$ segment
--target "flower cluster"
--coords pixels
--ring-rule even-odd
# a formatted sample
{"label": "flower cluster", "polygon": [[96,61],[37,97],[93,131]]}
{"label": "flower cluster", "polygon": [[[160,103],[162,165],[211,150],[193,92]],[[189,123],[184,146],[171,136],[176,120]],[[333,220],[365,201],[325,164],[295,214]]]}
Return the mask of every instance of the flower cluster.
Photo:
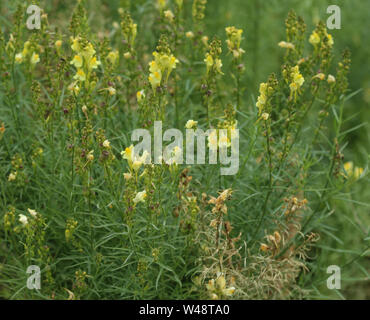
{"label": "flower cluster", "polygon": [[15,62],[18,64],[28,61],[31,65],[36,65],[40,60],[40,58],[36,46],[29,41],[24,42],[24,47],[22,52],[15,55]]}
{"label": "flower cluster", "polygon": [[98,60],[96,56],[96,51],[91,43],[79,37],[71,38],[72,43],[71,47],[75,55],[70,63],[77,69],[74,79],[77,80],[71,85],[70,89],[73,89],[75,93],[79,93],[79,88],[78,83],[85,83],[85,88],[88,89],[95,86],[95,82],[89,83],[93,70],[99,68],[97,67],[101,64]]}
{"label": "flower cluster", "polygon": [[153,52],[154,59],[149,64],[149,68],[150,74],[148,79],[155,94],[156,89],[162,85],[160,84],[167,84],[168,79],[171,73],[176,67],[177,63],[179,63],[178,59],[173,55],[168,47],[164,38],[160,39],[160,45],[157,47],[157,51]]}
{"label": "flower cluster", "polygon": [[302,86],[305,80],[299,70],[299,66],[297,65],[293,67],[292,67],[290,71],[290,77],[291,81],[289,85],[291,96],[292,98],[294,95],[294,99],[296,99],[297,95],[300,91],[300,89]]}
{"label": "flower cluster", "polygon": [[218,300],[224,297],[229,297],[233,295],[235,291],[235,286],[227,287],[225,276],[221,273],[219,271],[216,280],[214,279],[209,280],[207,284],[206,283],[206,288],[212,300]]}
{"label": "flower cluster", "polygon": [[224,30],[226,30],[227,38],[226,42],[229,50],[229,52],[233,54],[234,58],[238,58],[242,56],[242,54],[246,52],[241,48],[240,47],[240,42],[241,44],[243,30],[242,29],[238,29],[233,26],[232,27],[228,27]]}

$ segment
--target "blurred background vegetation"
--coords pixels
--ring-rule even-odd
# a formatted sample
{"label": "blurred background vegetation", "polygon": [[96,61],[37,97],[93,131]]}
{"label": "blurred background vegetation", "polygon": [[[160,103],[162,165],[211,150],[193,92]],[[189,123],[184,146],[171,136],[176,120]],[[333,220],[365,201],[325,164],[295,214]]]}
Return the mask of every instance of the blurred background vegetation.
{"label": "blurred background vegetation", "polygon": [[[370,116],[370,76],[369,71],[370,41],[370,2],[362,0],[345,1],[311,0],[208,0],[205,22],[207,36],[218,35],[221,39],[225,39],[225,27],[233,25],[244,30],[244,38],[242,46],[246,51],[246,71],[244,80],[247,87],[244,99],[249,99],[251,106],[258,93],[258,86],[272,72],[278,73],[283,60],[284,51],[277,46],[278,41],[285,40],[285,29],[284,22],[289,10],[294,9],[307,23],[307,38],[319,20],[325,21],[329,15],[325,12],[328,6],[334,4],[341,8],[341,29],[328,31],[333,35],[335,43],[334,49],[337,58],[344,48],[348,47],[352,55],[352,64],[349,80],[351,92],[358,92],[346,102],[345,111],[346,122],[344,130],[357,129],[350,132],[348,143],[344,150],[344,161],[352,161],[358,166],[366,168],[369,159],[370,143],[370,129],[368,123]],[[303,285],[313,290],[313,297],[357,299],[370,299],[370,257],[364,253],[363,243],[369,243],[369,231],[370,189],[366,179],[356,184],[351,198],[335,203],[336,210],[326,222],[330,226],[325,233],[321,234],[321,241],[312,258],[311,278],[306,276]],[[113,22],[119,22],[118,8],[126,1],[114,0],[87,0],[91,31],[99,33],[109,33]],[[131,12],[138,27],[144,50],[151,53],[158,38],[155,30],[144,27],[152,22],[147,21],[146,13],[152,6],[155,0],[131,0]],[[72,8],[76,0],[49,0],[42,2],[51,24],[57,25],[61,30],[68,28]],[[342,290],[334,291],[326,289],[326,267],[333,264],[342,266]],[[0,25],[7,27],[18,1],[2,1],[0,3]],[[317,279],[322,279],[320,286],[316,288]],[[189,4],[191,0],[183,0]]]}

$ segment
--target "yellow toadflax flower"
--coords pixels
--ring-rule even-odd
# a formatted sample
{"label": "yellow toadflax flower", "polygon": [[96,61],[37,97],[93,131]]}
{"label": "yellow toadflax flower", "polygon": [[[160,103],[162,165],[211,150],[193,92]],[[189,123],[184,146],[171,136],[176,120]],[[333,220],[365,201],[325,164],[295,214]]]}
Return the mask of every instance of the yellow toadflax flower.
{"label": "yellow toadflax flower", "polygon": [[133,200],[134,203],[136,204],[140,202],[145,202],[145,199],[147,195],[145,189],[144,191],[138,192]]}
{"label": "yellow toadflax flower", "polygon": [[118,60],[119,56],[119,52],[117,50],[109,52],[108,57],[107,55],[107,60],[113,65],[115,65]]}
{"label": "yellow toadflax flower", "polygon": [[14,181],[16,179],[17,173],[18,172],[13,172],[15,173],[10,173],[8,177],[8,178],[9,183],[10,181]]}
{"label": "yellow toadflax flower", "polygon": [[170,10],[166,10],[165,12],[164,10],[164,15],[166,19],[170,22],[173,22],[175,16],[174,15],[172,11]]}
{"label": "yellow toadflax flower", "polygon": [[192,120],[188,120],[185,126],[186,129],[191,129],[196,127],[198,123],[197,121]]}
{"label": "yellow toadflax flower", "polygon": [[138,103],[140,103],[144,98],[145,100],[145,91],[143,90],[141,90],[137,92],[137,95],[136,93]]}
{"label": "yellow toadflax flower", "polygon": [[37,211],[29,208],[27,209],[30,214],[32,217],[36,218],[38,214]]}
{"label": "yellow toadflax flower", "polygon": [[28,219],[25,215],[21,214],[19,216],[19,220],[24,226],[28,224]]}
{"label": "yellow toadflax flower", "polygon": [[295,48],[294,44],[289,42],[283,41],[282,41],[278,43],[278,46],[282,48],[291,49],[295,49]]}
{"label": "yellow toadflax flower", "polygon": [[34,52],[31,57],[31,60],[30,61],[32,65],[33,65],[37,64],[40,60],[40,59],[38,54]]}
{"label": "yellow toadflax flower", "polygon": [[313,45],[315,46],[316,45],[320,42],[320,37],[316,31],[315,31],[310,35],[309,40],[309,42]]}

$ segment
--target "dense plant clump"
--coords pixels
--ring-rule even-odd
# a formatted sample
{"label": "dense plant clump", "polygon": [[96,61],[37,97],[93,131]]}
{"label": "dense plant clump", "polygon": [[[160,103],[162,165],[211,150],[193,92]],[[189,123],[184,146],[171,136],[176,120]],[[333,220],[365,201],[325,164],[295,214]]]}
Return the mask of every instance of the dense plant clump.
{"label": "dense plant clump", "polygon": [[[265,82],[258,84],[257,98],[245,84],[245,69],[250,68],[246,46],[251,30],[243,30],[234,26],[225,26],[224,40],[208,34],[204,22],[208,1],[153,1],[144,7],[146,18],[142,25],[135,21],[133,1],[122,1],[118,10],[119,22],[99,33],[91,31],[85,0],[76,2],[67,30],[58,28],[48,22],[50,14],[41,13],[41,30],[26,29],[26,1],[19,3],[11,24],[0,27],[0,169],[1,173],[0,206],[0,292],[8,298],[91,299],[289,299],[310,297],[313,288],[303,284],[306,276],[312,272],[322,233],[331,229],[322,225],[335,208],[331,199],[367,175],[367,170],[343,158],[347,132],[342,130],[344,105],[349,96],[347,76],[351,65],[350,54],[346,49],[340,58],[333,55],[335,40],[322,21],[308,34],[303,20],[292,10],[285,21],[286,37],[277,44],[285,54],[280,71],[266,76]],[[229,147],[232,136],[239,130],[239,170],[235,175],[221,176],[219,164],[192,165],[182,164],[176,156],[184,153],[186,147],[173,149],[173,162],[158,164],[148,163],[149,153],[135,154],[131,134],[135,128],[144,128],[153,133],[155,121],[162,121],[163,129],[227,129],[228,136],[209,135],[206,144],[208,150],[219,150],[222,145]],[[41,267],[41,290],[27,290],[27,270],[31,264]],[[152,28],[153,34],[149,44],[144,39],[145,28]]]}

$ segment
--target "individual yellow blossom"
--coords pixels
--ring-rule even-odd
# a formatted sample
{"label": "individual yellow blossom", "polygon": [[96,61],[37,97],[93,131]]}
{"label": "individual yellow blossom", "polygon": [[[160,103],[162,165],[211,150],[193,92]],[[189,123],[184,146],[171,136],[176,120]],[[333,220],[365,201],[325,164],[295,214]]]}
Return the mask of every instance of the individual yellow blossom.
{"label": "individual yellow blossom", "polygon": [[309,40],[309,42],[313,45],[317,45],[320,41],[320,37],[316,31],[315,31],[310,35]]}
{"label": "individual yellow blossom", "polygon": [[25,215],[21,214],[19,216],[19,220],[24,226],[28,224],[28,219]]}
{"label": "individual yellow blossom", "polygon": [[121,154],[124,160],[125,159],[130,163],[128,164],[132,163],[132,162],[134,158],[134,147],[132,144],[130,147],[126,147],[125,150],[121,152]]}
{"label": "individual yellow blossom", "polygon": [[75,55],[73,59],[70,63],[71,64],[75,66],[77,68],[81,68],[83,64],[83,60],[81,56],[79,55]]}
{"label": "individual yellow blossom", "polygon": [[125,181],[126,180],[130,180],[132,178],[132,174],[130,173],[125,173],[123,174],[124,176]]}
{"label": "individual yellow blossom", "polygon": [[312,79],[316,79],[323,80],[325,79],[325,74],[321,73],[320,73],[316,74],[316,75],[312,77]]}
{"label": "individual yellow blossom", "polygon": [[327,82],[330,83],[335,83],[336,81],[335,77],[333,75],[329,74],[327,78]]}
{"label": "individual yellow blossom", "polygon": [[191,129],[196,127],[198,123],[197,121],[192,120],[188,120],[185,126],[186,129]]}
{"label": "individual yellow blossom", "polygon": [[71,83],[68,87],[68,90],[72,91],[75,95],[78,95],[80,91],[80,87],[78,86],[76,82]]}
{"label": "individual yellow blossom", "polygon": [[19,53],[15,55],[15,63],[19,64],[23,62],[23,54],[21,53]]}
{"label": "individual yellow blossom", "polygon": [[135,160],[132,165],[132,169],[135,171],[138,171],[142,165],[143,163],[143,162],[139,160]]}
{"label": "individual yellow blossom", "polygon": [[93,57],[88,60],[87,66],[89,70],[96,69],[101,63],[102,62],[98,61],[96,57]]}
{"label": "individual yellow blossom", "polygon": [[32,65],[33,65],[37,64],[40,60],[39,55],[37,53],[33,53],[31,57],[31,61],[30,59]]}
{"label": "individual yellow blossom", "polygon": [[218,143],[218,139],[216,130],[212,130],[208,137],[208,147],[212,150],[217,150]]}
{"label": "individual yellow blossom", "polygon": [[30,41],[26,41],[24,44],[24,49],[23,47],[22,55],[25,57],[29,55],[30,53],[31,42]]}
{"label": "individual yellow blossom", "polygon": [[145,202],[145,199],[147,195],[145,189],[144,191],[138,192],[133,200],[134,203],[136,204],[140,202]]}
{"label": "individual yellow blossom", "polygon": [[261,117],[262,117],[263,120],[267,121],[269,118],[269,114],[267,113],[263,113]]}
{"label": "individual yellow blossom", "polygon": [[29,208],[27,209],[31,216],[35,218],[36,218],[38,213],[36,212],[38,211]]}
{"label": "individual yellow blossom", "polygon": [[103,147],[108,148],[109,150],[110,146],[110,141],[109,140],[105,140],[103,143]]}
{"label": "individual yellow blossom", "polygon": [[86,105],[83,105],[81,108],[82,111],[85,115],[87,113],[88,109]]}
{"label": "individual yellow blossom", "polygon": [[263,243],[262,243],[260,247],[260,250],[264,252],[267,252],[269,249],[268,245],[267,245]]}
{"label": "individual yellow blossom", "polygon": [[116,89],[110,86],[110,87],[107,88],[107,89],[109,93],[109,95],[113,96],[114,95],[116,94]]}
{"label": "individual yellow blossom", "polygon": [[61,47],[63,42],[61,40],[57,40],[55,43],[55,47],[59,50]]}
{"label": "individual yellow blossom", "polygon": [[344,168],[348,176],[352,176],[353,174],[353,162],[351,161],[344,163]]}
{"label": "individual yellow blossom", "polygon": [[165,18],[171,22],[173,22],[175,16],[174,15],[172,11],[171,10],[168,10],[164,11],[164,14]]}
{"label": "individual yellow blossom", "polygon": [[290,49],[294,49],[295,48],[294,44],[290,43],[291,42],[282,41],[278,43],[278,46],[282,48]]}
{"label": "individual yellow blossom", "polygon": [[86,80],[86,76],[85,72],[81,69],[78,69],[76,75],[74,77],[75,80],[83,81],[82,82]]}
{"label": "individual yellow blossom", "polygon": [[94,151],[95,150],[91,150],[88,154],[87,157],[88,161],[92,162],[94,159],[94,153],[93,155]]}
{"label": "individual yellow blossom", "polygon": [[10,173],[8,177],[8,181],[14,181],[16,179],[17,173],[18,172],[13,172],[15,173]]}
{"label": "individual yellow blossom", "polygon": [[187,38],[191,39],[194,38],[194,33],[191,31],[187,31],[189,32],[185,32],[187,33],[185,34]]}
{"label": "individual yellow blossom", "polygon": [[209,40],[208,36],[203,36],[201,39],[203,44],[205,45],[203,46],[208,46],[208,40]]}
{"label": "individual yellow blossom", "polygon": [[107,60],[113,65],[115,65],[118,60],[119,56],[119,52],[117,50],[109,52],[108,57],[107,55]]}
{"label": "individual yellow blossom", "polygon": [[327,34],[328,42],[328,44],[331,48],[333,46],[334,42],[333,38],[331,34]]}
{"label": "individual yellow blossom", "polygon": [[144,98],[145,100],[145,91],[143,90],[141,90],[137,92],[137,95],[136,93],[138,103],[140,103]]}
{"label": "individual yellow blossom", "polygon": [[125,60],[126,59],[130,59],[132,56],[130,52],[125,52],[124,55]]}

